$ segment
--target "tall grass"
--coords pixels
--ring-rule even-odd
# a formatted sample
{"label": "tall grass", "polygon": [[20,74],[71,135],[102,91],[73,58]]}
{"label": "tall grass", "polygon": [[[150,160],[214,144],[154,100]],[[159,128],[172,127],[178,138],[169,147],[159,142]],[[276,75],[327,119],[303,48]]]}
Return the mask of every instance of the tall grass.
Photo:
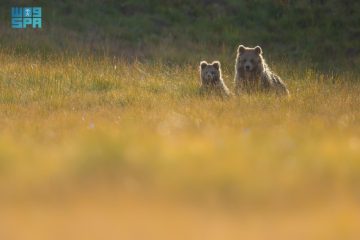
{"label": "tall grass", "polygon": [[[359,235],[355,221],[359,208],[351,204],[359,198],[360,176],[360,120],[359,76],[351,71],[338,74],[323,73],[300,65],[287,66],[285,62],[269,62],[289,86],[292,98],[286,99],[260,94],[235,97],[225,100],[212,96],[203,96],[198,93],[199,81],[198,66],[194,64],[172,65],[161,62],[126,61],[121,59],[102,57],[58,55],[45,58],[14,55],[2,52],[0,59],[0,190],[3,225],[21,229],[30,233],[43,233],[43,239],[50,239],[57,225],[66,236],[79,236],[97,239],[98,234],[134,239],[132,227],[151,231],[149,239],[167,239],[178,230],[180,235],[175,237],[181,239],[191,236],[205,236],[209,239],[236,239],[247,234],[248,239],[265,239],[266,233],[257,233],[257,226],[267,230],[271,239],[288,239],[296,235],[295,226],[305,230],[307,239],[351,239]],[[233,64],[223,64],[226,85],[232,88]],[[0,235],[23,238],[23,233],[0,228]],[[66,210],[73,219],[68,219],[55,209]],[[324,221],[326,217],[341,217],[339,221]],[[327,238],[329,232],[322,229],[332,227],[333,238]],[[96,226],[89,230],[77,221]],[[244,216],[250,223],[239,221],[238,216]],[[215,210],[203,210],[204,206],[215,206]],[[38,222],[44,223],[48,230],[42,230]],[[32,230],[25,223],[34,220]],[[162,229],[160,224],[168,224],[169,230]],[[310,218],[313,224],[310,228],[306,223]],[[125,220],[137,216],[139,221]],[[121,226],[127,226],[121,231],[115,230]],[[86,234],[95,230],[95,236]],[[306,209],[303,213],[295,208]],[[73,234],[67,235],[65,228]],[[341,210],[332,212],[333,207]]]}

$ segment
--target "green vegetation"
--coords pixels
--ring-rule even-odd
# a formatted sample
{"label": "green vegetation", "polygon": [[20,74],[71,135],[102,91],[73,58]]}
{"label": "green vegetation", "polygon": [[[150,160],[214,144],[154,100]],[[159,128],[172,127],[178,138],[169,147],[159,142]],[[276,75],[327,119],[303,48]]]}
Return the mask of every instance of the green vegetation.
{"label": "green vegetation", "polygon": [[122,57],[161,58],[172,61],[188,61],[195,52],[200,56],[216,58],[220,56],[233,54],[238,43],[251,46],[260,44],[268,55],[293,61],[303,60],[325,66],[335,68],[339,65],[352,66],[359,65],[360,33],[359,23],[360,19],[360,3],[356,1],[319,1],[302,0],[298,1],[264,0],[251,1],[223,0],[219,1],[205,0],[198,1],[186,0],[171,1],[167,0],[159,0],[95,1],[36,1],[37,5],[44,6],[44,29],[40,31],[16,31],[9,29],[9,17],[10,1],[1,3],[2,36],[0,42],[4,46],[11,46],[22,53],[29,50],[36,51],[73,50],[105,53]]}

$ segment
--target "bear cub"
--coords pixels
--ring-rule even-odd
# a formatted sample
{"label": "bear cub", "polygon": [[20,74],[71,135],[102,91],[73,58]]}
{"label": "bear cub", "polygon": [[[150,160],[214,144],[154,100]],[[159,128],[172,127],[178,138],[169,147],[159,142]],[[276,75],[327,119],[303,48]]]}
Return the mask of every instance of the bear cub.
{"label": "bear cub", "polygon": [[235,93],[238,95],[244,93],[249,93],[258,91],[269,92],[273,92],[279,95],[289,95],[289,92],[285,84],[281,79],[281,78],[271,71],[262,55],[262,50],[260,46],[256,46],[255,48],[251,48],[241,45],[238,47],[235,68]]}
{"label": "bear cub", "polygon": [[221,66],[219,61],[215,61],[210,64],[205,61],[201,61],[199,70],[200,70],[201,87],[200,88],[201,92],[214,92],[220,95],[221,96],[226,97],[230,96],[230,92],[229,90],[222,79]]}

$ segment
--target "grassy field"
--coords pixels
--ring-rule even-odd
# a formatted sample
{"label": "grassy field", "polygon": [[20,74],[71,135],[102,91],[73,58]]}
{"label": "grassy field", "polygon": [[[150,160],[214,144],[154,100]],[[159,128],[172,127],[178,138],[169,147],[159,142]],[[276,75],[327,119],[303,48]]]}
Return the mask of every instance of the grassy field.
{"label": "grassy field", "polygon": [[[2,50],[0,59],[0,239],[359,239],[360,201],[360,84],[358,72],[347,71],[322,73],[306,65],[270,61],[270,65],[287,83],[292,97],[288,99],[265,95],[240,96],[225,100],[212,96],[199,95],[198,58],[193,63],[171,64],[160,61],[127,61],[118,58],[81,55],[53,55],[17,54]],[[222,61],[225,83],[233,89],[233,56],[226,56]]]}
{"label": "grassy field", "polygon": [[[105,0],[58,1],[36,0],[3,0],[0,4],[0,240],[62,240],[67,239],[176,240],[190,239],[223,240],[356,240],[360,239],[360,65],[360,1],[272,0]],[[260,45],[271,68],[282,77],[289,87],[291,98],[282,98],[260,94],[238,96],[227,99],[201,94],[198,67],[201,60],[220,60],[226,85],[233,90],[235,50],[240,43],[250,47]],[[10,11],[13,6],[42,6],[43,29],[12,29]]]}

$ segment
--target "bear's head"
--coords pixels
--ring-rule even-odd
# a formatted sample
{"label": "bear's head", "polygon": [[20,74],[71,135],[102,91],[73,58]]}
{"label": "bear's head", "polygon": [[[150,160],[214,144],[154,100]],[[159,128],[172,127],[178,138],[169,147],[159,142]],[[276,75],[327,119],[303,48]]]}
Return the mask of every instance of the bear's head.
{"label": "bear's head", "polygon": [[262,60],[263,62],[262,55],[262,50],[260,46],[256,46],[255,48],[249,48],[242,45],[241,44],[238,48],[238,57],[237,62],[238,60],[237,66],[238,70],[242,70],[246,72],[253,72],[259,70],[262,66]]}
{"label": "bear's head", "polygon": [[200,73],[202,81],[205,84],[213,84],[220,80],[221,76],[221,68],[220,63],[219,61],[215,61],[210,64],[205,61],[202,61],[200,64]]}

